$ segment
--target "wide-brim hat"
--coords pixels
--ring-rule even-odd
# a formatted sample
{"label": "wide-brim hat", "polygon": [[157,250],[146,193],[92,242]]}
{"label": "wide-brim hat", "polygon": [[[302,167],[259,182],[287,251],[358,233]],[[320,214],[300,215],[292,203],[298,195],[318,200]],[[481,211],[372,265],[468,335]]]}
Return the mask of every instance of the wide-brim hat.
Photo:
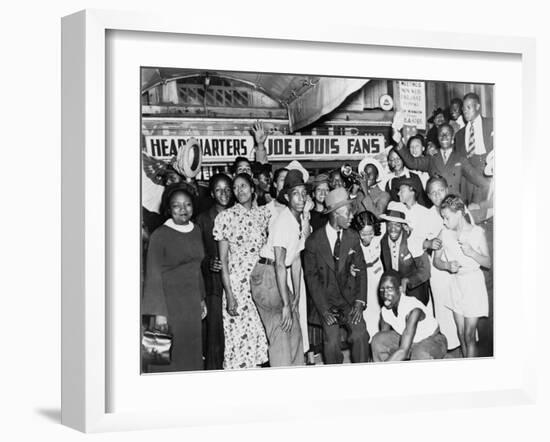
{"label": "wide-brim hat", "polygon": [[341,187],[342,188],[337,188],[329,192],[326,197],[325,201],[326,208],[322,214],[326,214],[346,205],[351,204],[355,201],[349,198],[349,194],[345,188]]}
{"label": "wide-brim hat", "polygon": [[192,137],[187,140],[186,144],[179,149],[177,155],[176,159],[172,165],[177,172],[185,177],[194,178],[200,172],[202,163],[202,153],[199,141],[195,138]]}
{"label": "wide-brim hat", "polygon": [[296,160],[292,160],[288,165],[284,167],[289,170],[297,170],[301,171],[303,178],[304,182],[308,182],[309,178],[309,174],[307,170]]}
{"label": "wide-brim hat", "polygon": [[378,175],[379,179],[384,176],[386,172],[384,168],[380,162],[374,158],[370,156],[366,156],[366,157],[362,159],[359,163],[358,168],[358,173],[362,175],[364,174],[364,170],[367,165],[372,164],[378,171]]}
{"label": "wide-brim hat", "polygon": [[391,221],[409,225],[409,223],[406,217],[405,210],[405,206],[403,203],[399,203],[392,200],[388,205],[385,212],[380,215],[380,219],[387,221]]}

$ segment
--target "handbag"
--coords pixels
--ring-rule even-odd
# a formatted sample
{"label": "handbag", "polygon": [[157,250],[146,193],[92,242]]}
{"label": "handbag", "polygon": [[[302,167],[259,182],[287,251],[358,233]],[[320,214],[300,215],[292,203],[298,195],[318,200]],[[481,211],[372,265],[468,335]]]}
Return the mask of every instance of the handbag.
{"label": "handbag", "polygon": [[143,333],[141,342],[142,356],[143,361],[151,365],[169,365],[171,362],[171,355],[173,343],[173,335],[156,330],[145,330]]}

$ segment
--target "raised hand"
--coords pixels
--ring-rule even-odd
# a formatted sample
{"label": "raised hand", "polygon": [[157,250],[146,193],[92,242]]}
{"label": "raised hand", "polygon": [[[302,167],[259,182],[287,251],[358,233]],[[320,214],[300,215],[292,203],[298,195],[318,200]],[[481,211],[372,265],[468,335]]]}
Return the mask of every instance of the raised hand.
{"label": "raised hand", "polygon": [[264,127],[264,124],[258,120],[253,125],[251,131],[256,145],[263,145],[264,143],[267,138],[267,133]]}

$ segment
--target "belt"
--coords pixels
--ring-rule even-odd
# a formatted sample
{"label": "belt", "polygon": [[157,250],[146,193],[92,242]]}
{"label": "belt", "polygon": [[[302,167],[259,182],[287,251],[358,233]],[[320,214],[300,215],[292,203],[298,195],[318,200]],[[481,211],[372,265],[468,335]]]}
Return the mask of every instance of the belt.
{"label": "belt", "polygon": [[268,258],[260,257],[258,263],[268,265],[273,265],[275,264],[275,260]]}

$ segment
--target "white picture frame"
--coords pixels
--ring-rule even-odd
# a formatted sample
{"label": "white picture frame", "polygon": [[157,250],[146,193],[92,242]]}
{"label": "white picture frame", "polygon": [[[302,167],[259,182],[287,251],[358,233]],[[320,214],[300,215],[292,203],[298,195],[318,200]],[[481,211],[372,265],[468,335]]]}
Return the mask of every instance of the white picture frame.
{"label": "white picture frame", "polygon": [[[524,168],[528,169],[534,147],[534,109],[529,105],[535,101],[535,45],[532,39],[512,37],[487,38],[482,36],[397,30],[391,34],[359,26],[333,26],[329,29],[287,24],[251,23],[239,25],[198,18],[183,22],[177,17],[135,13],[87,10],[62,18],[62,364],[62,423],[83,432],[94,432],[209,424],[213,416],[205,416],[200,405],[194,411],[169,407],[143,407],[138,411],[110,411],[109,392],[116,387],[108,373],[113,356],[109,340],[112,312],[108,292],[111,288],[109,277],[110,254],[108,245],[113,239],[109,225],[112,221],[111,189],[109,182],[113,166],[107,154],[107,144],[112,142],[106,127],[106,120],[112,117],[107,108],[110,78],[105,75],[113,53],[108,51],[107,34],[141,32],[141,38],[160,34],[171,38],[191,36],[198,41],[212,37],[236,38],[245,45],[257,41],[267,42],[273,47],[287,47],[295,42],[307,42],[341,48],[373,47],[379,50],[394,48],[440,52],[467,52],[479,57],[490,53],[518,59],[521,66],[520,98],[522,119],[518,122],[521,147],[519,154]],[[408,410],[413,402],[416,409],[435,409],[460,407],[534,403],[536,390],[535,367],[535,320],[521,326],[526,343],[522,348],[520,363],[513,376],[499,388],[464,388],[463,392],[407,395],[392,389],[373,404],[360,390],[356,396],[334,395],[340,402],[340,412],[367,414],[375,411]],[[311,398],[309,411],[290,406],[285,411],[276,406],[247,404],[244,399],[235,405],[239,422],[318,416],[324,414],[321,398]],[[517,251],[522,259],[521,276],[527,275],[526,256],[536,256],[535,244],[521,241],[520,227]],[[521,299],[536,304],[534,281],[521,277]],[[535,207],[537,192],[522,187],[518,190],[523,207]],[[292,371],[282,370],[267,376],[284,383],[292,381]],[[383,366],[374,364],[369,373],[377,376],[383,370],[404,372],[394,364]],[[254,372],[230,374],[237,380],[245,375],[260,383],[265,375]],[[347,375],[358,376],[363,367],[345,367]],[[325,367],[323,373],[329,377],[344,367]],[[464,370],[470,369],[478,361],[462,361]],[[523,226],[528,220],[524,209],[519,215]],[[224,373],[209,373],[213,380],[228,375]],[[216,422],[224,423],[222,412]],[[128,106],[138,106],[136,90],[136,101]],[[499,202],[497,183],[497,212]],[[140,135],[136,126],[136,139]]]}

